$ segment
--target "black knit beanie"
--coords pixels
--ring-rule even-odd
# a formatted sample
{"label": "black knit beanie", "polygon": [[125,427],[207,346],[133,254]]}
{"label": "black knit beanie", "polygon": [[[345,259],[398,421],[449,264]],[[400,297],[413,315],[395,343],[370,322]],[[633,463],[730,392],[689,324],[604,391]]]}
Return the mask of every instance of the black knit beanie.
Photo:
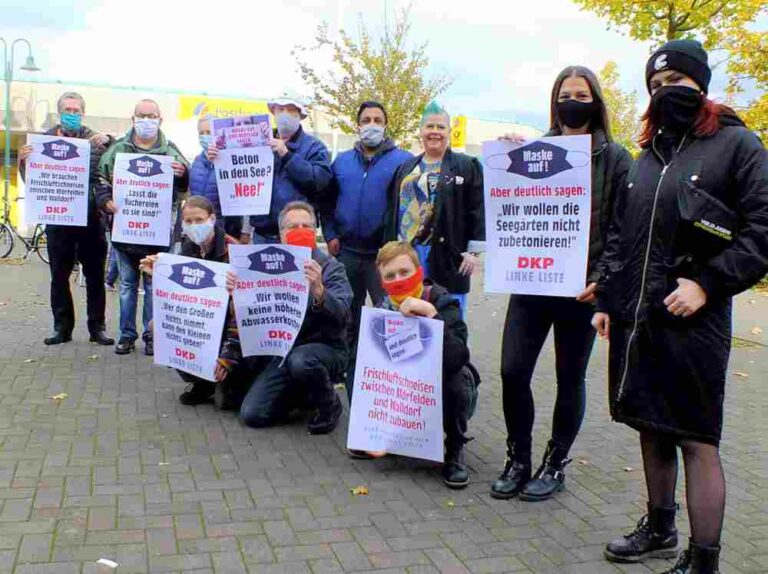
{"label": "black knit beanie", "polygon": [[653,75],[661,71],[672,69],[683,73],[690,77],[700,86],[704,93],[707,93],[712,73],[708,63],[708,56],[701,43],[695,40],[684,39],[686,40],[670,40],[652,54],[646,66],[646,84],[650,94],[650,82]]}

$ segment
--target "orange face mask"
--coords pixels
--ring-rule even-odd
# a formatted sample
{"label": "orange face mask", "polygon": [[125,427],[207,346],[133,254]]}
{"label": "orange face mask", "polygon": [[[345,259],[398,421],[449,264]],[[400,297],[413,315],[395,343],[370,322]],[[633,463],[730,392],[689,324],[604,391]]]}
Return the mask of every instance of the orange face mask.
{"label": "orange face mask", "polygon": [[423,286],[424,274],[423,269],[420,265],[412,276],[402,279],[386,282],[382,281],[382,287],[392,301],[398,306],[409,297],[420,298],[423,292]]}
{"label": "orange face mask", "polygon": [[285,235],[285,240],[288,245],[308,247],[313,250],[317,247],[315,230],[308,228],[295,228],[287,231]]}

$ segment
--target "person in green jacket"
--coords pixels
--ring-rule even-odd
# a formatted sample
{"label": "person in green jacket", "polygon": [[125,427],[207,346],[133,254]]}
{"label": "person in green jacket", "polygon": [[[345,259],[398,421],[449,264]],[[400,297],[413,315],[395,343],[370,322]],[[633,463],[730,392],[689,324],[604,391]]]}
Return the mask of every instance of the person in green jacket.
{"label": "person in green jacket", "polygon": [[[151,155],[166,155],[174,158],[172,166],[174,172],[173,203],[177,203],[180,194],[186,192],[188,185],[188,162],[176,146],[168,140],[160,129],[162,117],[159,105],[152,99],[142,99],[135,105],[132,129],[113,144],[101,158],[98,170],[99,179],[96,190],[96,200],[99,207],[107,213],[115,214],[117,210],[112,193],[113,173],[116,153],[143,153]],[[149,254],[168,250],[171,243],[170,236],[165,244],[156,246],[114,242],[121,281],[120,288],[120,337],[115,349],[116,354],[128,354],[133,351],[138,334],[136,326],[136,314],[140,273],[139,264],[142,258]],[[144,275],[145,296],[143,306],[143,335],[145,355],[153,355],[153,341],[149,323],[152,318],[151,277]]]}

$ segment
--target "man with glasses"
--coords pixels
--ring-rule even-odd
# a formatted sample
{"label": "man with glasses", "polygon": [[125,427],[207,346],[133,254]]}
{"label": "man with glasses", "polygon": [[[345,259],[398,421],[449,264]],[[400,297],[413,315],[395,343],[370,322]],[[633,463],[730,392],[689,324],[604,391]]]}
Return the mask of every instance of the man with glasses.
{"label": "man with glasses", "polygon": [[[82,124],[82,118],[85,112],[85,102],[82,96],[75,92],[65,92],[58,100],[57,108],[60,122],[48,131],[46,135],[88,139],[91,145],[89,194],[87,223],[86,227],[48,224],[46,228],[47,245],[50,259],[51,283],[50,297],[55,330],[51,336],[44,339],[45,345],[56,345],[71,341],[75,320],[75,313],[70,286],[70,277],[76,261],[80,262],[86,280],[87,324],[90,335],[90,342],[101,345],[113,345],[114,340],[105,336],[105,297],[104,272],[107,246],[103,221],[94,201],[94,191],[97,181],[97,168],[100,158],[115,139],[110,136],[95,132]],[[19,151],[19,171],[24,180],[26,162],[33,149],[31,145],[25,145]]]}
{"label": "man with glasses", "polygon": [[[162,117],[159,105],[152,99],[141,99],[134,109],[131,130],[121,138],[102,156],[98,170],[99,180],[96,195],[99,208],[114,215],[117,211],[112,194],[113,173],[116,153],[136,153],[172,156],[174,160],[172,167],[174,172],[173,201],[175,205],[180,195],[186,191],[188,184],[188,162],[176,146],[168,140],[160,129]],[[136,316],[140,275],[139,263],[143,256],[169,250],[169,245],[152,246],[113,242],[117,257],[120,280],[120,337],[115,349],[116,354],[130,354],[134,349],[138,334],[136,326]],[[143,330],[144,351],[146,355],[153,355],[153,341],[149,323],[152,317],[151,277],[144,275]]]}

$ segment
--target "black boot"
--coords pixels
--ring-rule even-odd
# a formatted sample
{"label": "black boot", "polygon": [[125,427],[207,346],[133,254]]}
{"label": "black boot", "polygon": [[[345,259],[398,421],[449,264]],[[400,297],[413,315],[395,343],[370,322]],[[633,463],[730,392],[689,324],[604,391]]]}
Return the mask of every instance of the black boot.
{"label": "black boot", "polygon": [[464,489],[470,482],[470,478],[464,455],[464,447],[463,438],[459,441],[446,442],[446,448],[445,461],[442,468],[443,483],[448,487],[454,489]]}
{"label": "black boot", "polygon": [[184,392],[179,397],[179,401],[183,404],[189,406],[194,406],[209,403],[213,401],[214,389],[214,384],[207,381],[198,381],[200,382],[191,383],[186,387]]}
{"label": "black boot", "polygon": [[44,344],[48,346],[62,344],[71,341],[71,333],[66,333],[59,331],[55,331],[53,335],[44,339]]}
{"label": "black boot", "polygon": [[343,405],[334,390],[332,404],[319,407],[317,412],[308,423],[308,429],[309,433],[315,435],[331,433],[336,427],[343,410]]}
{"label": "black boot", "polygon": [[107,337],[103,331],[91,331],[89,342],[97,344],[103,346],[110,346],[115,343],[114,339]]}
{"label": "black boot", "polygon": [[514,444],[508,441],[508,449],[504,469],[499,477],[492,485],[490,494],[492,498],[501,499],[511,499],[518,495],[523,486],[531,479],[531,470],[530,457],[527,457],[527,462],[521,459],[525,457],[516,456]]}
{"label": "black boot", "polygon": [[556,493],[565,489],[565,481],[564,468],[571,460],[565,458],[567,450],[550,439],[542,462],[533,479],[523,486],[519,496],[520,500],[529,501],[542,501],[550,499]]}
{"label": "black boot", "polygon": [[689,541],[689,548],[682,553],[677,563],[673,568],[667,570],[662,574],[719,574],[719,562],[720,546],[705,547],[696,545],[691,541]]}
{"label": "black boot", "polygon": [[607,561],[628,563],[641,562],[650,558],[675,558],[678,554],[678,541],[677,530],[674,523],[677,505],[667,508],[654,508],[648,503],[648,513],[638,523],[636,529],[631,533],[615,540],[608,544],[604,552]]}

